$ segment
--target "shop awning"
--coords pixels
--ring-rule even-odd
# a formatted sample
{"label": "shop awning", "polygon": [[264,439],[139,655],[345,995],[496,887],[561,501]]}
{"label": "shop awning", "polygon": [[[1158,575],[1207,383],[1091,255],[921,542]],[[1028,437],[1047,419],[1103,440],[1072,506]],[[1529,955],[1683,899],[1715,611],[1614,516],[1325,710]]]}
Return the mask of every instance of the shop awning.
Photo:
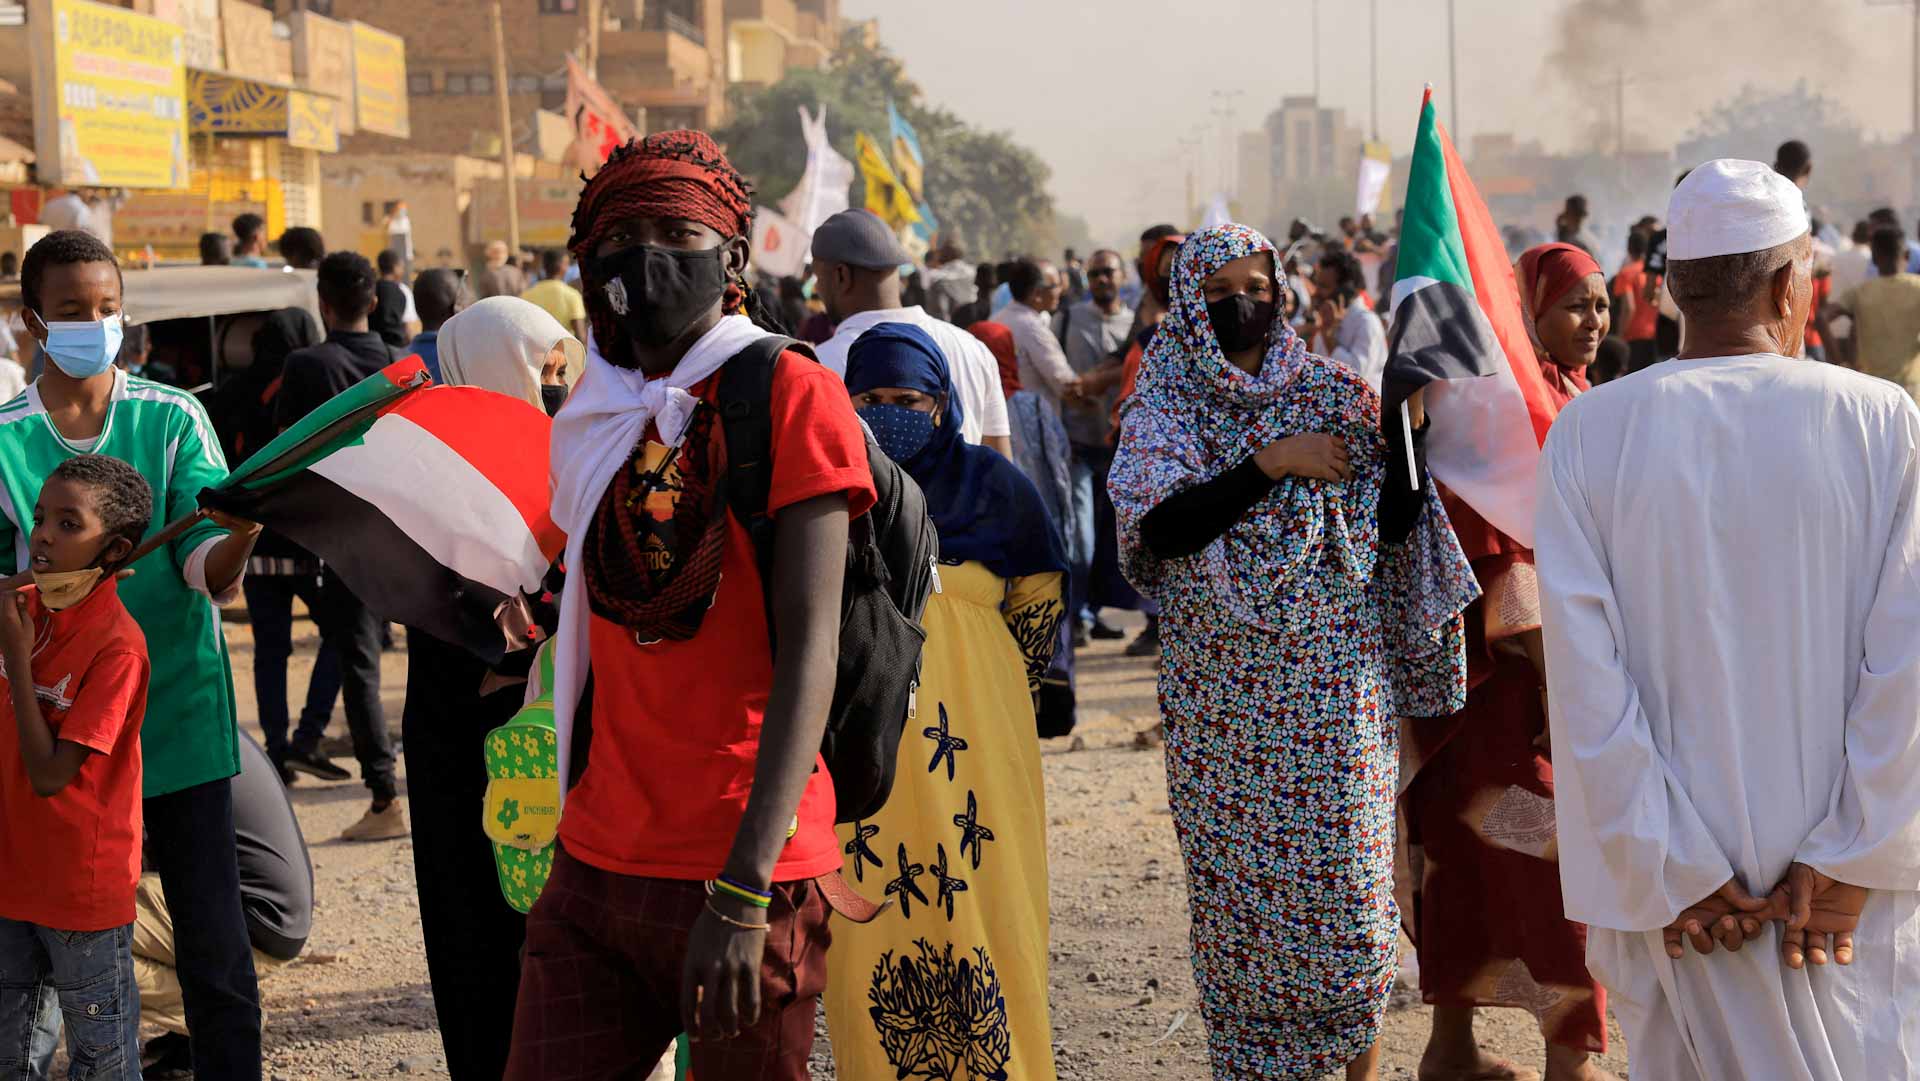
{"label": "shop awning", "polygon": [[230,74],[189,69],[187,93],[189,128],[193,134],[285,138],[290,146],[328,152],[339,150],[339,100],[319,94]]}

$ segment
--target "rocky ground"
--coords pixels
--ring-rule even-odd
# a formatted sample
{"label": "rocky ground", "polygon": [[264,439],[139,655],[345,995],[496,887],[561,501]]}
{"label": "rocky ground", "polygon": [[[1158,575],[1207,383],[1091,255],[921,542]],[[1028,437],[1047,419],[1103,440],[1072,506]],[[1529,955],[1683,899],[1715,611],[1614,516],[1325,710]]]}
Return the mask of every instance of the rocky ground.
{"label": "rocky ground", "polygon": [[[1161,752],[1136,746],[1136,735],[1156,721],[1152,664],[1126,658],[1116,646],[1097,646],[1080,664],[1082,721],[1075,738],[1048,746],[1045,757],[1051,859],[1052,1007],[1059,1077],[1079,1081],[1205,1076],[1205,1043],[1189,966],[1183,872],[1166,803]],[[326,786],[304,776],[292,792],[315,862],[317,903],[314,933],[303,959],[265,978],[268,1076],[287,1081],[328,1081],[396,1075],[445,1077],[418,926],[409,841],[351,845],[334,839],[366,808],[366,791],[356,781]],[[1384,1078],[1413,1078],[1426,1035],[1427,1012],[1414,993],[1397,994],[1384,1039]],[[1482,1039],[1493,1050],[1535,1070],[1543,1067],[1539,1036],[1527,1015],[1503,1009],[1482,1016]],[[228,624],[243,723],[252,726],[251,640],[245,624]],[[403,640],[386,659],[385,702],[397,732],[406,660]],[[313,642],[307,624],[296,625],[309,635],[291,681],[302,689]],[[1617,1034],[1607,1067],[1623,1073],[1626,1058]],[[834,1075],[824,1045],[816,1056],[816,1078]],[[344,718],[337,718],[332,732],[345,736]]]}

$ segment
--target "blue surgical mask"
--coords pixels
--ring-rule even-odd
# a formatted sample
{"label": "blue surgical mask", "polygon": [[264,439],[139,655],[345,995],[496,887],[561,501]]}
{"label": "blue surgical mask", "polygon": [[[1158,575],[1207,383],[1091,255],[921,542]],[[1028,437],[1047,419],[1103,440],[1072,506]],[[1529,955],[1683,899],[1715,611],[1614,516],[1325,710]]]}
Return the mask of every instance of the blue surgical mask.
{"label": "blue surgical mask", "polygon": [[886,455],[897,463],[905,463],[926,447],[933,437],[935,428],[933,415],[898,405],[881,404],[862,407],[856,411],[873,433],[877,444]]}
{"label": "blue surgical mask", "polygon": [[45,323],[48,333],[43,349],[62,372],[75,379],[86,379],[103,373],[111,367],[121,347],[124,327],[122,315],[115,314],[98,321],[58,321]]}

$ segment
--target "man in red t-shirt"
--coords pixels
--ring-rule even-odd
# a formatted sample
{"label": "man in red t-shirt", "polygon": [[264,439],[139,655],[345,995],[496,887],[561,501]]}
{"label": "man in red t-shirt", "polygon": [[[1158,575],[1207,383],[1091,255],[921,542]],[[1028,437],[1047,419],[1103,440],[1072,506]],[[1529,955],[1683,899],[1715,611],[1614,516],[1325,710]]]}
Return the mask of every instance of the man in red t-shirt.
{"label": "man in red t-shirt", "polygon": [[792,351],[777,360],[770,400],[771,581],[762,582],[747,533],[725,502],[726,450],[714,392],[724,363],[767,334],[742,315],[752,206],[746,184],[705,134],[677,130],[620,147],[582,192],[573,239],[595,344],[584,376],[554,423],[554,518],[570,536],[556,658],[556,724],[572,724],[586,666],[593,672],[590,760],[564,805],[552,875],[527,920],[525,958],[507,1074],[510,1081],[577,1081],[644,1076],[681,1030],[689,1031],[694,1076],[805,1081],[817,1000],[825,985],[829,906],[818,880],[839,873],[834,789],[818,753],[834,686],[848,524],[875,501],[863,432],[837,376]]}
{"label": "man in red t-shirt", "polygon": [[0,791],[0,968],[11,986],[0,997],[0,1041],[27,1052],[35,1076],[47,1076],[54,1048],[40,1019],[57,1007],[64,1014],[74,1077],[137,1078],[139,1013],[131,950],[142,821],[142,763],[139,738],[150,669],[143,634],[120,601],[109,569],[123,563],[150,524],[152,490],[134,467],[100,455],[81,455],[65,461],[43,482],[28,546],[35,587],[0,596],[0,727]]}

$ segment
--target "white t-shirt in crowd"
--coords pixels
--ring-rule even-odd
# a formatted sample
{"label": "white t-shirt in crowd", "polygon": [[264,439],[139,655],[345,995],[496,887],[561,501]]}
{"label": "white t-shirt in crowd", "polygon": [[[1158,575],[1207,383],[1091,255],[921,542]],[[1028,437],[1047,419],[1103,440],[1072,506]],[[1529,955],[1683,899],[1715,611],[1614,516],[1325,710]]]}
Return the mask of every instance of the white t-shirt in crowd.
{"label": "white t-shirt in crowd", "polygon": [[957,397],[962,409],[962,437],[977,445],[986,436],[1006,437],[1012,434],[997,361],[987,346],[963,329],[930,316],[919,305],[907,308],[874,310],[854,315],[840,323],[833,337],[815,348],[821,363],[844,379],[849,351],[854,341],[868,330],[885,323],[907,323],[925,330],[945,355]]}

